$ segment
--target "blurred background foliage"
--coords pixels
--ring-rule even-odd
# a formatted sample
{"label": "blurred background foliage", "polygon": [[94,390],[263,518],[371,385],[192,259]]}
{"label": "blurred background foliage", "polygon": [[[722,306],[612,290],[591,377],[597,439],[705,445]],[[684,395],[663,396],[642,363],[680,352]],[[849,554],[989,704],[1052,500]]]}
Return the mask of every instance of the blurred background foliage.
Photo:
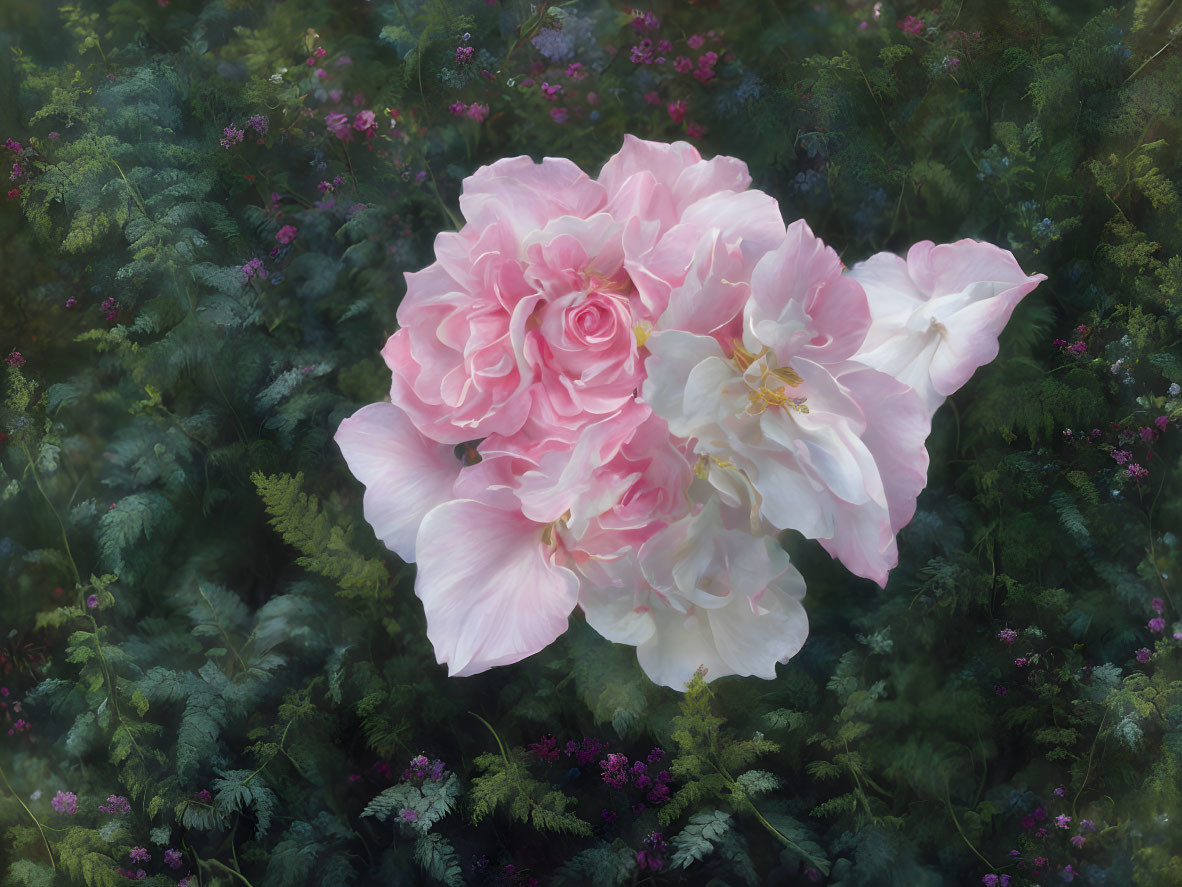
{"label": "blurred background foliage", "polygon": [[[0,212],[0,355],[6,355],[0,428],[0,882],[5,885],[458,884],[1131,884],[1182,885],[1182,633],[1179,615],[1182,221],[1178,196],[1182,121],[1182,5],[1175,0],[914,3],[675,0],[643,6],[503,0],[78,0],[61,5],[9,0],[0,5],[0,150],[11,178]],[[361,517],[360,492],[330,438],[341,418],[388,391],[379,349],[394,327],[403,274],[431,262],[434,234],[457,224],[460,181],[480,165],[506,155],[566,155],[594,174],[628,132],[741,157],[790,220],[802,217],[851,264],[881,249],[903,252],[918,239],[984,238],[1014,251],[1024,269],[1050,277],[1015,312],[997,358],[939,412],[930,442],[932,474],[886,591],[851,576],[809,541],[784,539],[809,582],[810,641],[774,682],[731,678],[676,694],[648,684],[629,650],[603,642],[580,621],[544,655],[475,678],[447,680],[427,644],[412,571],[381,547]]]}

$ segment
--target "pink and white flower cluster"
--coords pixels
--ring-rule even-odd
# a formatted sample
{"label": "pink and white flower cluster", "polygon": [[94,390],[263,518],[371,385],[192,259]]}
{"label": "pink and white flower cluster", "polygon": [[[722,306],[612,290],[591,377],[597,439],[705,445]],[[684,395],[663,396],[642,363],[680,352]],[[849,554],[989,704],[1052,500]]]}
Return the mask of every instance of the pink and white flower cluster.
{"label": "pink and white flower cluster", "polygon": [[806,641],[805,582],[776,539],[787,528],[817,540],[854,573],[883,584],[897,557],[895,535],[911,518],[929,466],[924,444],[935,408],[997,354],[997,337],[1016,305],[1043,277],[1026,275],[1009,252],[985,243],[916,244],[905,259],[882,252],[848,271],[801,219],[786,226],[775,200],[750,186],[746,164],[724,155],[706,161],[688,143],[661,144],[629,137],[594,180],[566,159],[511,157],[481,168],[464,182],[460,205],[467,224],[435,239],[436,262],[408,277],[397,330],[381,352],[392,372],[391,402],[368,405],[342,423],[335,437],[351,469],[365,485],[364,514],[386,546],[418,567],[416,586],[438,660],[454,675],[469,675],[530,656],[562,635],[576,606],[606,639],[637,646],[639,662],[653,681],[679,689],[703,665],[710,679],[731,674],[771,677]]}

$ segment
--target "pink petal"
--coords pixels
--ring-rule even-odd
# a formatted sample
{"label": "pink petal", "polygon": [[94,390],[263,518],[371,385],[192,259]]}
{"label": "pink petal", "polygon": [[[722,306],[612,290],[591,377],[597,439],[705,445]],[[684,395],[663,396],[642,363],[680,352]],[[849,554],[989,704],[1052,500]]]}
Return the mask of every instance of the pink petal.
{"label": "pink petal", "polygon": [[577,602],[579,581],[573,571],[553,564],[553,551],[542,543],[542,526],[513,511],[506,511],[472,500],[452,500],[431,510],[422,521],[417,541],[418,569],[415,591],[424,604],[428,633],[439,663],[447,663],[451,676],[466,676],[520,660],[545,648],[567,629],[568,617]]}
{"label": "pink petal", "polygon": [[422,436],[402,410],[392,404],[382,402],[366,406],[340,424],[334,437],[351,471],[366,487],[363,502],[364,515],[379,539],[405,561],[412,562],[416,559],[415,540],[421,520],[432,508],[452,498],[455,483],[462,466],[454,454],[452,446],[439,444]]}

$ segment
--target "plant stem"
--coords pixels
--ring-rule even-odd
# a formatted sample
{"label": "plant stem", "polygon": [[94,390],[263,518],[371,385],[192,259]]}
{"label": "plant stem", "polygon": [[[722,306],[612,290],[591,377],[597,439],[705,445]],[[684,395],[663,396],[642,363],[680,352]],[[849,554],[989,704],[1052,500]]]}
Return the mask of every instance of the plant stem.
{"label": "plant stem", "polygon": [[37,487],[53,514],[59,526],[66,556],[75,580],[76,587],[82,585],[80,575],[70,548],[64,523],[42,484],[36,465],[28,446],[27,442],[22,441],[22,450],[27,459],[27,463],[35,481]]}
{"label": "plant stem", "polygon": [[0,769],[0,778],[8,790],[33,821],[37,828],[45,845],[50,862],[52,871],[56,872],[56,865],[50,844],[39,821],[8,781],[2,767]]}

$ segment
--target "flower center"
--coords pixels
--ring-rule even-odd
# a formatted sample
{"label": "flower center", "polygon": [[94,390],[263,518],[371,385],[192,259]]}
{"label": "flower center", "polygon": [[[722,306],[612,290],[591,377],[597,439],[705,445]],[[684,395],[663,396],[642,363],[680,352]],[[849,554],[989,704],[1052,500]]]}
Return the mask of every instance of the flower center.
{"label": "flower center", "polygon": [[[765,346],[757,355],[747,350],[737,341],[732,344],[732,360],[743,373],[750,390],[747,412],[752,415],[758,415],[770,408],[780,408],[804,414],[810,413],[804,396],[788,395],[788,388],[795,388],[804,382],[803,378],[789,366],[779,367],[770,348]],[[758,378],[750,371],[754,365],[758,370]]]}

